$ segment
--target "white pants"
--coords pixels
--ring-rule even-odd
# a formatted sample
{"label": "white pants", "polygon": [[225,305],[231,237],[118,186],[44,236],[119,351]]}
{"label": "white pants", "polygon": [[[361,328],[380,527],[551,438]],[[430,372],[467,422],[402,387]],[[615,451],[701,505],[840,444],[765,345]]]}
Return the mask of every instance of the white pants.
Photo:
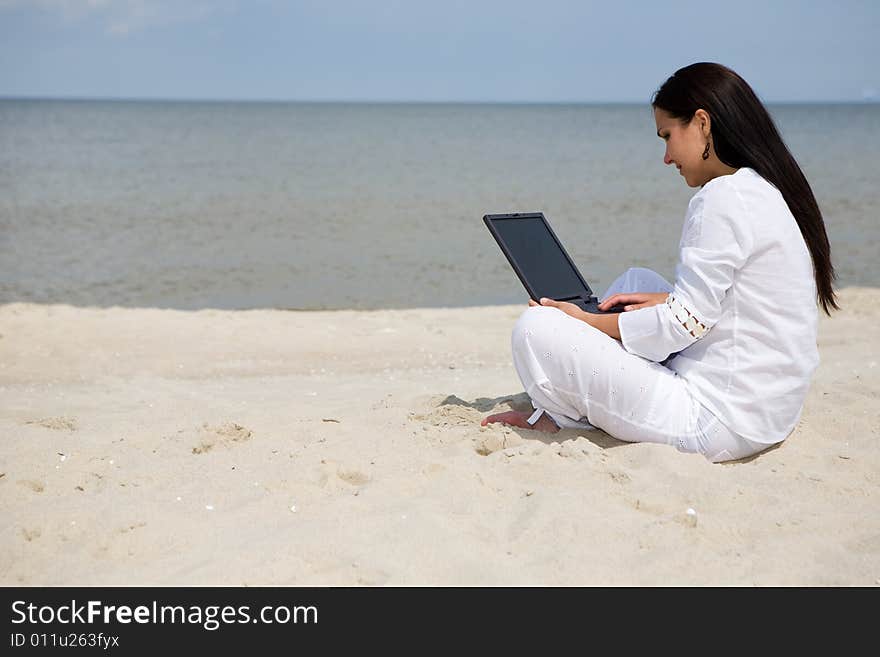
{"label": "white pants", "polygon": [[[663,365],[627,352],[620,342],[595,328],[552,307],[529,307],[517,321],[512,334],[513,359],[516,370],[535,408],[547,412],[561,428],[600,428],[610,435],[627,442],[650,442],[674,445],[681,451],[701,454],[713,462],[740,459],[766,449],[766,445],[751,442],[732,432],[693,397],[684,379]],[[670,292],[673,286],[650,269],[632,268],[618,278],[600,299],[622,292]]]}

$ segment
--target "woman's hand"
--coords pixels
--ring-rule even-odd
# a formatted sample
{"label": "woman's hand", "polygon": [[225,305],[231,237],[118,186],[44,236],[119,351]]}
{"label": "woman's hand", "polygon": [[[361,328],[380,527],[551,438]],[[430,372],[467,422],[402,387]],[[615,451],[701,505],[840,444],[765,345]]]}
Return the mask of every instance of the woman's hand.
{"label": "woman's hand", "polygon": [[582,310],[577,306],[568,302],[562,302],[542,297],[540,305],[530,298],[528,306],[534,306],[555,307],[571,317],[582,321],[605,333],[611,337],[618,340],[620,339],[620,334],[618,322],[619,314],[604,314],[592,313]]}
{"label": "woman's hand", "polygon": [[613,306],[626,304],[623,311],[630,311],[653,306],[665,302],[669,293],[665,292],[659,293],[624,293],[612,295],[598,304],[599,310],[606,310]]}
{"label": "woman's hand", "polygon": [[529,298],[529,306],[544,306],[548,308],[557,308],[569,316],[582,321],[610,336],[616,340],[620,340],[620,328],[617,323],[617,318],[621,315],[615,314],[602,315],[598,313],[589,313],[585,310],[582,310],[572,303],[565,301],[555,301],[552,299],[542,298],[540,304],[536,303]]}
{"label": "woman's hand", "polygon": [[572,317],[584,321],[588,321],[586,316],[590,314],[584,311],[574,304],[567,302],[562,302],[547,298],[541,298],[541,303],[539,304],[529,298],[529,306],[536,306],[555,307]]}

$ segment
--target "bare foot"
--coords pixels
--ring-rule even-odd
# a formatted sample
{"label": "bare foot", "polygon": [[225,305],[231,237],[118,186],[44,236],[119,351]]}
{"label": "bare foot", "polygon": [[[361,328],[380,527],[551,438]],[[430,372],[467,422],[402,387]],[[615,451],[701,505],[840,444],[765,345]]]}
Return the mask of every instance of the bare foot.
{"label": "bare foot", "polygon": [[503,424],[522,428],[550,433],[555,433],[561,430],[547,413],[542,414],[538,421],[533,425],[529,425],[527,421],[531,413],[515,411],[508,411],[502,413],[491,415],[482,420],[481,426],[486,426],[491,423],[499,422]]}

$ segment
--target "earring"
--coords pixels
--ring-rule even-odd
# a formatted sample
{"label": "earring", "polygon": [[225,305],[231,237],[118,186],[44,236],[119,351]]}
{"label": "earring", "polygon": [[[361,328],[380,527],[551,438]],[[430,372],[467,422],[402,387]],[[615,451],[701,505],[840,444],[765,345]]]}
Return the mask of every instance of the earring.
{"label": "earring", "polygon": [[707,160],[709,156],[710,144],[708,140],[706,146],[706,147],[703,153],[702,154],[702,158],[703,160]]}

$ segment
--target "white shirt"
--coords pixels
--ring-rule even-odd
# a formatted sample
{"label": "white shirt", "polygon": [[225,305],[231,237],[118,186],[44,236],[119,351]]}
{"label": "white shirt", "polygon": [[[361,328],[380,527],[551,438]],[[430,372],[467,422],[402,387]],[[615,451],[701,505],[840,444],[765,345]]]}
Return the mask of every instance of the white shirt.
{"label": "white shirt", "polygon": [[779,191],[750,168],[740,168],[736,173],[711,180],[690,200],[684,224],[674,287],[667,303],[620,314],[618,323],[625,350],[659,363],[674,354],[665,364],[684,379],[695,397],[733,431],[752,441],[771,445],[785,439],[799,420],[811,377],[820,360],[816,344],[818,319],[817,296],[811,257],[796,222]]}

